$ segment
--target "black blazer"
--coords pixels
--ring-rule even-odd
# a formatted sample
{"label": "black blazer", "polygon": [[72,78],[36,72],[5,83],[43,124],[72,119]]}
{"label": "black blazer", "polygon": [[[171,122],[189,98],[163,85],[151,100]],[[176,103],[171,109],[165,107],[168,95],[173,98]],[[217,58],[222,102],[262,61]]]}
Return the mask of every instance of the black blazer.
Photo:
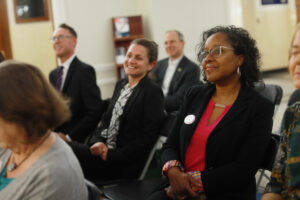
{"label": "black blazer", "polygon": [[[172,78],[167,95],[165,99],[165,109],[168,111],[178,110],[181,103],[186,92],[188,88],[200,82],[200,69],[195,63],[190,60],[184,55],[181,61],[180,61]],[[156,83],[162,87],[163,82],[168,65],[169,58],[165,58],[157,63],[155,67],[152,72],[153,79]]]}
{"label": "black blazer", "polygon": [[[260,95],[251,88],[243,85],[237,98],[231,108],[211,133],[207,140],[205,156],[205,169],[202,173],[202,177],[205,193],[209,200],[222,199],[255,200],[256,187],[255,180],[255,175],[263,158],[264,153],[268,145],[270,139],[272,128],[272,119],[274,108],[273,104],[268,100]],[[183,106],[178,115],[178,119],[163,148],[162,157],[162,163],[172,160],[177,160],[184,164],[185,157],[185,153],[199,121],[205,109],[215,90],[215,85],[209,85],[192,87],[188,92],[185,98]],[[195,115],[196,119],[192,124],[184,124],[185,117],[190,114]]]}
{"label": "black blazer", "polygon": [[[96,128],[99,121],[103,112],[102,104],[101,95],[100,91],[96,83],[96,78],[95,71],[93,67],[82,62],[75,56],[69,67],[63,87],[62,92],[64,95],[70,98],[70,108],[72,115],[71,119],[68,122],[64,123],[55,129],[54,131],[61,132],[69,135],[71,139],[82,143],[89,134]],[[57,68],[50,72],[49,79],[54,87],[56,82],[57,76],[57,72],[58,68]]]}
{"label": "black blazer", "polygon": [[[109,149],[107,155],[107,163],[118,165],[121,169],[124,177],[133,178],[137,177],[141,172],[151,149],[153,146],[158,136],[163,115],[164,97],[161,88],[151,81],[145,76],[134,89],[125,106],[123,113],[120,117],[120,124],[115,149]],[[96,131],[89,143],[90,146],[97,142],[105,142],[105,139],[100,135],[103,129],[105,129],[109,127],[113,109],[122,89],[128,82],[125,78],[117,82],[114,93],[107,110],[102,118],[100,127]]]}

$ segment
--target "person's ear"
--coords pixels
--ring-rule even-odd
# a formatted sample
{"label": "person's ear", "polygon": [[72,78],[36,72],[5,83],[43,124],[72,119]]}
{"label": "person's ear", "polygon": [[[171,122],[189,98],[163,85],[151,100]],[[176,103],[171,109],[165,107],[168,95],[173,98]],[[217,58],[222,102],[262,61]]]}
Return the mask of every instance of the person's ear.
{"label": "person's ear", "polygon": [[150,71],[155,67],[156,63],[156,61],[151,62],[153,63],[149,63],[148,67],[148,71]]}

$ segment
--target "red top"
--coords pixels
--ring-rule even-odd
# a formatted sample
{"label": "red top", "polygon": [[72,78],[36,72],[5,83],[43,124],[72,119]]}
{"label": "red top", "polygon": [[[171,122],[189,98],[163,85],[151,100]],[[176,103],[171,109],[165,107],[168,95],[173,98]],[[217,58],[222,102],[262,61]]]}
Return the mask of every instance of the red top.
{"label": "red top", "polygon": [[231,107],[231,105],[227,105],[224,110],[218,118],[213,122],[209,125],[208,124],[209,119],[211,115],[215,105],[215,102],[211,99],[208,104],[202,116],[192,137],[189,145],[185,154],[185,158],[184,167],[186,172],[197,171],[204,171],[205,167],[205,153],[206,145],[208,137],[212,131],[228,111]]}

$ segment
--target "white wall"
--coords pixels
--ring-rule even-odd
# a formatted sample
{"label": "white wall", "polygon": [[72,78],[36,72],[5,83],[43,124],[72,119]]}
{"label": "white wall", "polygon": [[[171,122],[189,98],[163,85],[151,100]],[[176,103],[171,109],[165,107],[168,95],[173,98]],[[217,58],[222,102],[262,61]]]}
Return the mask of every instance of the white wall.
{"label": "white wall", "polygon": [[[79,37],[77,49],[77,55],[84,61],[93,65],[96,69],[101,90],[104,97],[110,97],[116,80],[114,64],[112,31],[111,18],[116,16],[139,15],[143,15],[144,31],[146,37],[155,41],[159,44],[159,59],[163,58],[167,56],[164,49],[164,35],[167,30],[173,29],[177,29],[184,34],[186,43],[185,48],[185,55],[196,62],[196,48],[200,41],[201,33],[206,30],[217,25],[228,25],[233,24],[244,27],[252,33],[254,38],[267,37],[263,34],[257,37],[255,27],[257,16],[257,0],[163,0],[88,0],[84,1],[80,0],[52,0],[53,7],[54,25],[57,26],[62,22],[66,22],[75,28],[78,33]],[[295,0],[291,0],[287,10],[295,10]],[[294,23],[295,14],[291,14],[289,23]],[[282,52],[286,52],[287,45],[282,45],[278,48],[282,48]],[[288,32],[286,35],[291,35],[291,28],[281,29]],[[285,54],[278,63],[282,65],[286,55]],[[263,62],[268,66],[268,60],[265,62],[263,56]],[[292,11],[286,11],[287,14],[292,13]],[[259,47],[263,49],[267,47]],[[272,24],[272,27],[276,25]]]}
{"label": "white wall", "polygon": [[[152,28],[146,31],[146,35],[157,42],[159,45],[159,58],[165,58],[167,55],[164,49],[164,35],[167,30],[178,29],[185,37],[185,54],[194,61],[196,61],[196,47],[200,40],[201,33],[211,27],[218,25],[228,25],[229,23],[228,0],[158,0],[147,0],[139,2],[138,6],[138,10],[142,10],[145,14],[147,19],[146,23]],[[143,6],[145,1],[147,6]]]}
{"label": "white wall", "polygon": [[7,8],[9,25],[10,33],[11,44],[13,59],[16,60],[32,64],[40,68],[47,77],[49,73],[56,65],[55,55],[52,49],[52,45],[50,39],[52,32],[52,23],[50,20],[46,21],[35,22],[21,23],[16,23],[14,12],[14,6],[12,0],[7,0]]}
{"label": "white wall", "polygon": [[112,31],[111,18],[115,16],[135,15],[137,13],[136,9],[135,0],[89,0],[85,1],[79,0],[52,0],[54,23],[55,28],[62,23],[67,23],[75,29],[78,35],[78,43],[76,49],[76,53],[80,59],[94,66],[97,72],[97,78],[103,97],[107,98],[111,96],[116,81],[114,64]]}
{"label": "white wall", "polygon": [[251,34],[256,41],[259,49],[262,56],[262,70],[272,70],[282,68],[287,66],[288,60],[288,52],[290,47],[290,43],[293,31],[296,24],[295,1],[291,0],[287,4],[279,5],[261,5],[261,0],[245,1],[241,0],[244,13],[242,17],[243,19],[243,27],[247,29]]}
{"label": "white wall", "polygon": [[185,54],[190,58],[196,61],[196,46],[199,42],[202,31],[207,29],[216,25],[229,25],[228,0],[133,0],[88,0],[84,1],[80,0],[52,0],[54,23],[55,28],[61,23],[65,22],[73,26],[78,33],[78,38],[77,55],[84,61],[92,65],[96,68],[101,91],[104,97],[108,97],[112,94],[113,86],[116,80],[115,75],[111,18],[116,16],[139,15],[143,15],[144,30],[146,37],[156,41],[159,45],[159,59],[167,56],[164,49],[164,37],[165,31],[172,29],[177,29],[183,33],[186,41]]}

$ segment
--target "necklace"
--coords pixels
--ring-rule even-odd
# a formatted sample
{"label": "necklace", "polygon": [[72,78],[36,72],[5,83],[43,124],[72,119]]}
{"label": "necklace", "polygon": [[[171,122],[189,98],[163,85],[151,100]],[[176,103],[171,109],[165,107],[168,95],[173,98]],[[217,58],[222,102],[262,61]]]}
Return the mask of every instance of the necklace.
{"label": "necklace", "polygon": [[22,164],[26,159],[30,157],[30,156],[44,141],[50,136],[51,132],[50,130],[49,133],[44,136],[44,138],[42,138],[38,144],[25,156],[18,165],[16,164],[15,159],[12,153],[12,159],[11,163],[7,166],[7,170],[11,172],[12,171],[14,170]]}
{"label": "necklace", "polygon": [[225,105],[221,104],[217,104],[216,102],[215,107],[224,108],[225,108]]}

